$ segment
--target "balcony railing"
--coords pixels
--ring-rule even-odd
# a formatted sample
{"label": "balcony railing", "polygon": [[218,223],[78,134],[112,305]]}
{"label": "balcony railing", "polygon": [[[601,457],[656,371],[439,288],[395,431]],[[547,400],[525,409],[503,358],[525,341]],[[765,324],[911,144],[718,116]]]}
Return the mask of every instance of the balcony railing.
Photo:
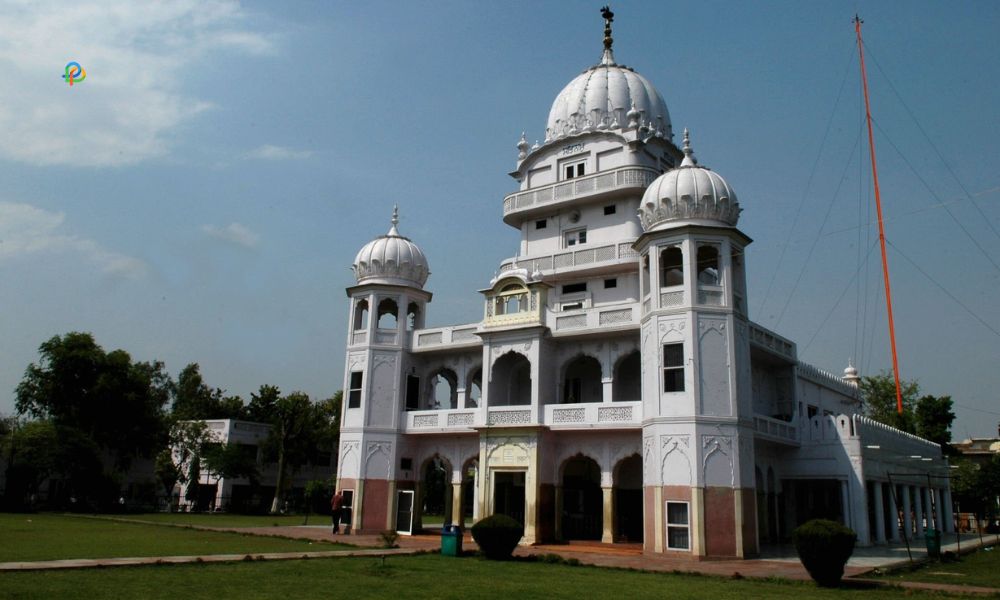
{"label": "balcony railing", "polygon": [[413,350],[428,350],[459,345],[463,346],[480,344],[481,340],[475,333],[478,328],[478,324],[459,325],[418,330],[413,332],[412,343]]}
{"label": "balcony railing", "polygon": [[554,428],[592,428],[637,427],[641,425],[642,419],[642,404],[639,400],[631,402],[560,404],[545,406],[544,424]]}
{"label": "balcony railing", "polygon": [[618,305],[609,307],[600,307],[563,312],[547,312],[546,324],[551,330],[559,332],[580,329],[592,330],[602,328],[638,326],[639,322],[639,313],[637,305],[625,306]]}
{"label": "balcony railing", "polygon": [[616,261],[637,260],[638,254],[633,250],[630,242],[621,243],[580,249],[535,257],[521,257],[508,259],[502,262],[498,271],[502,273],[516,267],[526,269],[529,273],[537,270],[543,273],[557,271],[564,269],[611,263]]}
{"label": "balcony railing", "polygon": [[780,355],[792,361],[796,361],[796,352],[794,344],[785,338],[755,323],[750,323],[750,340],[752,344]]}
{"label": "balcony railing", "polygon": [[438,432],[442,430],[455,431],[471,430],[475,426],[480,425],[480,409],[473,408],[455,409],[412,411],[404,412],[404,430],[409,433],[432,432]]}
{"label": "balcony railing", "polygon": [[514,193],[505,197],[503,212],[505,216],[520,210],[525,210],[537,206],[576,199],[612,190],[629,189],[644,190],[660,173],[655,169],[631,166],[544,186],[533,190]]}
{"label": "balcony railing", "polygon": [[756,433],[756,437],[775,442],[794,445],[799,445],[798,427],[793,423],[769,417],[762,415],[754,414],[754,424]]}

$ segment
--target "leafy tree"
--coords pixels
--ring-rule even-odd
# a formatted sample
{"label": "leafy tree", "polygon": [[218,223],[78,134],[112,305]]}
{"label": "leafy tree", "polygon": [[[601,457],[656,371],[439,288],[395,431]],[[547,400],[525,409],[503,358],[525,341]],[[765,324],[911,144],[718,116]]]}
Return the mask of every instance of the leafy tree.
{"label": "leafy tree", "polygon": [[109,454],[115,469],[122,471],[128,468],[131,459],[137,456],[152,456],[165,442],[165,421],[164,408],[171,382],[161,363],[133,363],[128,353],[122,350],[105,352],[89,333],[72,332],[61,336],[55,336],[39,346],[40,361],[29,365],[16,391],[16,406],[18,413],[51,421],[60,433],[75,431]]}
{"label": "leafy tree", "polygon": [[173,452],[171,448],[166,448],[156,455],[154,466],[154,470],[157,480],[161,485],[165,496],[170,498],[171,506],[171,510],[173,510],[172,497],[173,488],[183,476],[183,471],[174,463],[173,456]]}
{"label": "leafy tree", "polygon": [[281,397],[281,393],[278,387],[271,385],[261,385],[257,393],[251,395],[251,399],[247,407],[246,413],[249,420],[262,423],[270,423],[274,417],[277,403]]}
{"label": "leafy tree", "polygon": [[205,448],[203,458],[207,471],[219,478],[248,478],[253,486],[258,478],[258,469],[256,451],[256,446],[234,443],[226,444],[210,444]]}
{"label": "leafy tree", "polygon": [[4,450],[8,458],[8,466],[6,472],[6,501],[11,508],[20,508],[29,497],[37,493],[42,482],[59,470],[59,442],[55,426],[49,421],[31,421],[21,424],[14,423],[5,439]]}
{"label": "leafy tree", "polygon": [[212,388],[205,384],[198,363],[190,363],[181,371],[173,388],[173,397],[172,416],[178,420],[219,419],[238,419],[245,418],[245,411],[242,400],[237,396],[226,396],[224,391],[218,388]]}
{"label": "leafy tree", "polygon": [[991,521],[995,518],[998,509],[997,502],[1000,495],[1000,456],[994,455],[990,461],[980,465],[962,457],[955,461],[955,467],[951,483],[953,493],[961,508],[962,512],[974,512],[981,518],[985,517]]}
{"label": "leafy tree", "polygon": [[951,439],[951,426],[956,416],[952,411],[953,403],[950,396],[936,397],[932,395],[925,395],[918,400],[914,411],[916,430],[916,434],[925,439],[940,444],[943,450],[949,450]]}
{"label": "leafy tree", "polygon": [[901,381],[900,385],[903,404],[903,414],[898,414],[897,409],[897,401],[895,383],[893,375],[883,371],[878,375],[861,377],[860,388],[864,414],[872,419],[910,433],[915,433],[916,429],[914,413],[914,408],[919,390],[919,384],[915,381]]}

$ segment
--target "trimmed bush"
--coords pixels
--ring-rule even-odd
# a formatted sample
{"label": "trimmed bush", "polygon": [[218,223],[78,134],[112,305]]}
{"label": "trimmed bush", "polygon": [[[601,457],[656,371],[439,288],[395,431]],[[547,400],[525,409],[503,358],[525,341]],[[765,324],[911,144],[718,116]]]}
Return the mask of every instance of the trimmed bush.
{"label": "trimmed bush", "polygon": [[813,519],[793,530],[793,539],[801,562],[818,585],[825,587],[837,587],[843,575],[844,568],[854,549],[857,537],[854,531],[837,522],[823,519]]}
{"label": "trimmed bush", "polygon": [[471,529],[473,538],[487,558],[495,560],[504,560],[509,559],[523,535],[523,525],[509,516],[497,514],[485,518],[473,525]]}

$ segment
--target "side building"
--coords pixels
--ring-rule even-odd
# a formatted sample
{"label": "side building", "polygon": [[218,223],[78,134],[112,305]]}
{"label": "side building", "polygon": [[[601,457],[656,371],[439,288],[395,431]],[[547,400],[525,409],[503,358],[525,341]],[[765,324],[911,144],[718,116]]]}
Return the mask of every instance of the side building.
{"label": "side building", "polygon": [[552,103],[542,144],[520,139],[513,176],[520,188],[503,199],[502,219],[520,233],[519,255],[503,262],[484,290],[484,319],[476,323],[426,329],[428,261],[417,245],[399,233],[396,212],[390,230],[361,249],[352,265],[358,284],[347,289],[350,302],[338,483],[354,504],[353,530],[411,532],[422,527],[434,472],[445,472],[444,519],[455,523],[503,512],[525,524],[524,543],[570,540],[641,543],[647,552],[690,557],[744,557],[756,555],[762,543],[783,541],[798,523],[819,516],[840,520],[858,532],[862,544],[882,543],[921,533],[925,526],[952,526],[946,464],[937,445],[860,417],[856,370],[850,367],[842,378],[799,362],[795,343],[749,320],[744,249],[753,241],[737,227],[742,208],[726,179],[697,162],[686,130],[678,148],[665,101],[650,81],[614,59],[608,20],[601,60],[568,83]]}

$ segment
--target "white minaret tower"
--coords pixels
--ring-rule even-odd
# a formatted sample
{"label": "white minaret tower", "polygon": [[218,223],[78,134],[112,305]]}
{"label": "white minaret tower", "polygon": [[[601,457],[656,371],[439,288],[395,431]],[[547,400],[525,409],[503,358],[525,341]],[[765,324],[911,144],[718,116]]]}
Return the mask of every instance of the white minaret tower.
{"label": "white minaret tower", "polygon": [[408,331],[422,327],[426,306],[432,295],[422,289],[429,274],[427,259],[418,246],[398,233],[398,210],[394,207],[390,230],[367,244],[359,251],[352,267],[358,284],[346,290],[350,300],[348,347],[343,384],[344,396],[338,466],[338,489],[352,491],[351,531],[377,532],[393,528],[397,473],[399,469],[400,403],[404,372],[408,365]]}
{"label": "white minaret tower", "polygon": [[698,556],[748,556],[756,553],[756,516],[753,471],[753,431],[749,350],[743,250],[752,241],[735,227],[741,210],[735,194],[722,177],[696,162],[685,130],[682,164],[657,178],[645,192],[638,212],[644,232],[633,246],[640,255],[641,330],[645,512],[645,522],[658,524],[653,539],[645,539],[646,551],[665,552],[681,551]]}

